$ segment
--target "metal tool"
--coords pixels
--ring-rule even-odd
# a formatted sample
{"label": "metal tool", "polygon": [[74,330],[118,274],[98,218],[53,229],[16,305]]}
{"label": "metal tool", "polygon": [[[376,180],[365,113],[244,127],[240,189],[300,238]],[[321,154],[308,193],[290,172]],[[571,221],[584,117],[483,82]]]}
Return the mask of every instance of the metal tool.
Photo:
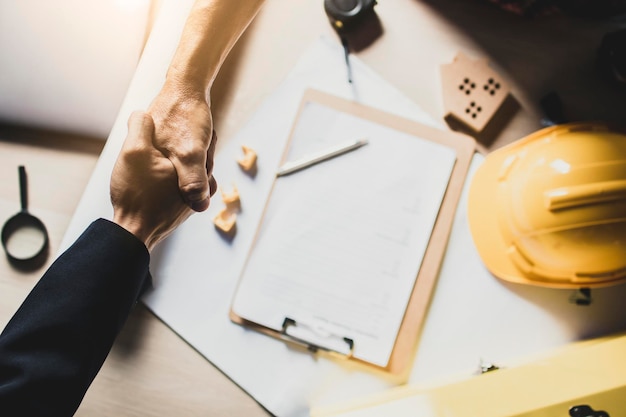
{"label": "metal tool", "polygon": [[21,207],[21,211],[7,220],[2,229],[1,236],[2,245],[10,262],[16,266],[24,268],[34,267],[35,268],[41,265],[45,260],[49,243],[49,239],[47,229],[41,220],[28,212],[27,178],[24,166],[19,166],[18,170],[19,174],[19,180]]}

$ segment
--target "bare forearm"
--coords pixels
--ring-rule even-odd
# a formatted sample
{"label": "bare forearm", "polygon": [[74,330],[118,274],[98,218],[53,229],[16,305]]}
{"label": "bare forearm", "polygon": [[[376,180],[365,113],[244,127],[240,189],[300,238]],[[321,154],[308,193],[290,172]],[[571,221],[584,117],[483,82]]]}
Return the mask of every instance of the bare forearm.
{"label": "bare forearm", "polygon": [[167,83],[173,83],[187,93],[204,97],[209,91],[220,68],[233,46],[248,26],[260,8],[264,0],[196,0],[183,30],[182,37],[167,74]]}
{"label": "bare forearm", "polygon": [[216,187],[215,180],[212,176],[213,158],[211,147],[215,148],[215,136],[211,111],[210,90],[220,68],[233,46],[248,26],[262,5],[263,0],[196,0],[184,27],[180,42],[169,67],[165,83],[148,110],[155,123],[154,146],[173,163],[178,177],[178,187],[187,205],[195,211],[203,211],[208,208],[211,194]]}

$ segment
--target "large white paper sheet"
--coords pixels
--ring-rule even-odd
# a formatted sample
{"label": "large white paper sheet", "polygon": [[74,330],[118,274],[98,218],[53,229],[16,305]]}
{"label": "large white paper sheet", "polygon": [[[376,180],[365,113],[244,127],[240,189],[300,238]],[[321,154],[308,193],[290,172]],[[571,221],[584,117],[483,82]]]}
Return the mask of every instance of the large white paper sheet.
{"label": "large white paper sheet", "polygon": [[[343,51],[338,44],[321,39],[307,51],[285,81],[262,105],[253,117],[219,153],[214,174],[223,184],[236,183],[242,198],[242,212],[238,215],[237,234],[232,242],[221,239],[213,229],[212,218],[221,207],[217,204],[201,215],[194,216],[155,251],[152,272],[156,279],[156,290],[144,298],[145,304],[187,341],[271,412],[279,416],[308,416],[311,403],[326,402],[326,397],[341,398],[363,395],[390,387],[390,382],[367,371],[347,370],[339,364],[292,348],[283,342],[230,323],[228,314],[239,276],[250,248],[291,128],[304,92],[308,88],[313,88],[412,118],[433,125],[432,121],[413,104],[359,61],[353,58],[354,85],[347,84]],[[243,143],[258,151],[258,174],[253,179],[243,173],[234,162],[240,155]]]}

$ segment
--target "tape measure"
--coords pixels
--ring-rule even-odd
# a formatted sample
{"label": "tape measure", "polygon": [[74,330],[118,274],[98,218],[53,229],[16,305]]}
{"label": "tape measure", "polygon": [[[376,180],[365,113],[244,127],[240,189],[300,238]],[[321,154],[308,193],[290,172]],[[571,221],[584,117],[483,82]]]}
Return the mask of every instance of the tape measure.
{"label": "tape measure", "polygon": [[373,11],[374,6],[377,4],[376,0],[324,0],[324,8],[326,13],[329,18],[332,25],[337,31],[347,31],[360,22],[366,16]]}

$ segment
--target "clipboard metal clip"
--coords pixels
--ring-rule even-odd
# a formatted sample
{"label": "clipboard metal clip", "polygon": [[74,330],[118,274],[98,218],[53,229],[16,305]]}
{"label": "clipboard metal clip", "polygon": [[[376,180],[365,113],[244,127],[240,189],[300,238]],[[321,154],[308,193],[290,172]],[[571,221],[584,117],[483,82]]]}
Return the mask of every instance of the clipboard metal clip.
{"label": "clipboard metal clip", "polygon": [[[322,335],[316,327],[303,323],[299,323],[295,320],[285,316],[280,333],[281,339],[291,342],[304,347],[312,353],[316,353],[320,351],[328,352],[340,355],[348,359],[352,358],[354,353],[355,344],[353,339],[345,337],[326,331]],[[328,343],[321,344],[319,339],[325,339]],[[305,339],[304,334],[310,335]],[[310,339],[316,339],[314,342]],[[297,329],[294,333],[293,329]],[[291,333],[288,331],[292,329]]]}

